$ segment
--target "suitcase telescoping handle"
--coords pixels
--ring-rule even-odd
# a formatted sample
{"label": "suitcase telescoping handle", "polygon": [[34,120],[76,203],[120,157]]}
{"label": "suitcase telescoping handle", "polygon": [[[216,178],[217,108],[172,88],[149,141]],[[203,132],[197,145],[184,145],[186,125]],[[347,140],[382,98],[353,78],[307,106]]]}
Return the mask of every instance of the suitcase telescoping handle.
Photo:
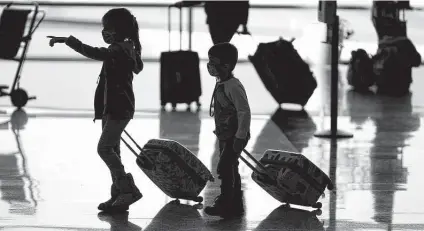
{"label": "suitcase telescoping handle", "polygon": [[[174,5],[170,5],[169,7],[168,5],[168,39],[169,51],[171,51],[171,10]],[[182,47],[182,7],[175,7],[179,9],[179,38],[180,36],[179,43],[180,43],[179,45],[181,51]]]}
{"label": "suitcase telescoping handle", "polygon": [[129,138],[136,146],[140,151],[140,155],[138,155],[136,151],[132,148],[126,140],[121,137],[121,139],[124,143],[136,157],[138,159],[143,159],[143,162],[148,162],[146,163],[145,163],[148,169],[152,169],[155,167],[154,163],[148,156],[144,154],[142,150],[143,150],[138,144],[130,135],[125,129],[124,132]]}
{"label": "suitcase telescoping handle", "polygon": [[250,159],[254,161],[257,166],[263,170],[263,172],[260,171],[255,167],[245,158],[241,155],[241,152],[239,155],[240,159],[250,168],[259,175],[264,176],[264,175],[268,177],[270,180],[275,181],[276,181],[276,178],[273,176],[271,174],[265,167],[262,163],[261,163],[254,157],[245,149],[243,149],[243,151]]}

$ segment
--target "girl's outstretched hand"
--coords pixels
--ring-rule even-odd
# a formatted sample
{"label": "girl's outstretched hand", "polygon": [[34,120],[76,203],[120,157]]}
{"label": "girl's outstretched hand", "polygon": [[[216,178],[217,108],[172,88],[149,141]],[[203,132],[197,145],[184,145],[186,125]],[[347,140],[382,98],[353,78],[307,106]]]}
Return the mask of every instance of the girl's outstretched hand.
{"label": "girl's outstretched hand", "polygon": [[55,43],[65,43],[67,41],[67,37],[59,37],[51,36],[47,36],[47,38],[51,38],[49,42],[49,44],[52,48],[53,47]]}

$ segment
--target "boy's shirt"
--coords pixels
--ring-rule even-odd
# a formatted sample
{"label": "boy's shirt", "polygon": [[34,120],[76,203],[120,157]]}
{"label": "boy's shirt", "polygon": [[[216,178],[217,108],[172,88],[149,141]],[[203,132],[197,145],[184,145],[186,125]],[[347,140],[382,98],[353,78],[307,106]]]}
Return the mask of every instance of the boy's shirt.
{"label": "boy's shirt", "polygon": [[217,84],[214,95],[214,104],[216,132],[219,139],[228,139],[235,136],[236,138],[245,139],[248,137],[250,131],[251,113],[246,92],[240,81],[237,78],[233,77],[229,79],[218,83]]}

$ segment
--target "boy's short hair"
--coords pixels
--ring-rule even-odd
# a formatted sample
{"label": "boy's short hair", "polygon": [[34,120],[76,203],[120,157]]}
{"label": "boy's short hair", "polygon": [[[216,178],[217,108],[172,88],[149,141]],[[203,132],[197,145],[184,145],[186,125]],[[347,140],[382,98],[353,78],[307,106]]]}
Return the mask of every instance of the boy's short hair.
{"label": "boy's short hair", "polygon": [[217,58],[220,59],[220,62],[225,64],[229,64],[230,66],[231,71],[234,69],[237,63],[238,59],[238,51],[236,47],[230,43],[226,42],[222,43],[220,43],[216,44],[209,49],[208,54]]}

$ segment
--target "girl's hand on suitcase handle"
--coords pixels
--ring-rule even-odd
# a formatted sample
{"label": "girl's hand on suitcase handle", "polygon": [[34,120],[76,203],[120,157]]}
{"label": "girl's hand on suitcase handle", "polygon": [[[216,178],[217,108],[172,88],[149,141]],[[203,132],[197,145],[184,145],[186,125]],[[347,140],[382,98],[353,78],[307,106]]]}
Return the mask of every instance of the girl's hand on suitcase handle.
{"label": "girl's hand on suitcase handle", "polygon": [[67,37],[59,37],[51,36],[47,36],[47,38],[51,38],[49,42],[49,44],[52,48],[53,47],[55,43],[66,43],[67,39]]}

